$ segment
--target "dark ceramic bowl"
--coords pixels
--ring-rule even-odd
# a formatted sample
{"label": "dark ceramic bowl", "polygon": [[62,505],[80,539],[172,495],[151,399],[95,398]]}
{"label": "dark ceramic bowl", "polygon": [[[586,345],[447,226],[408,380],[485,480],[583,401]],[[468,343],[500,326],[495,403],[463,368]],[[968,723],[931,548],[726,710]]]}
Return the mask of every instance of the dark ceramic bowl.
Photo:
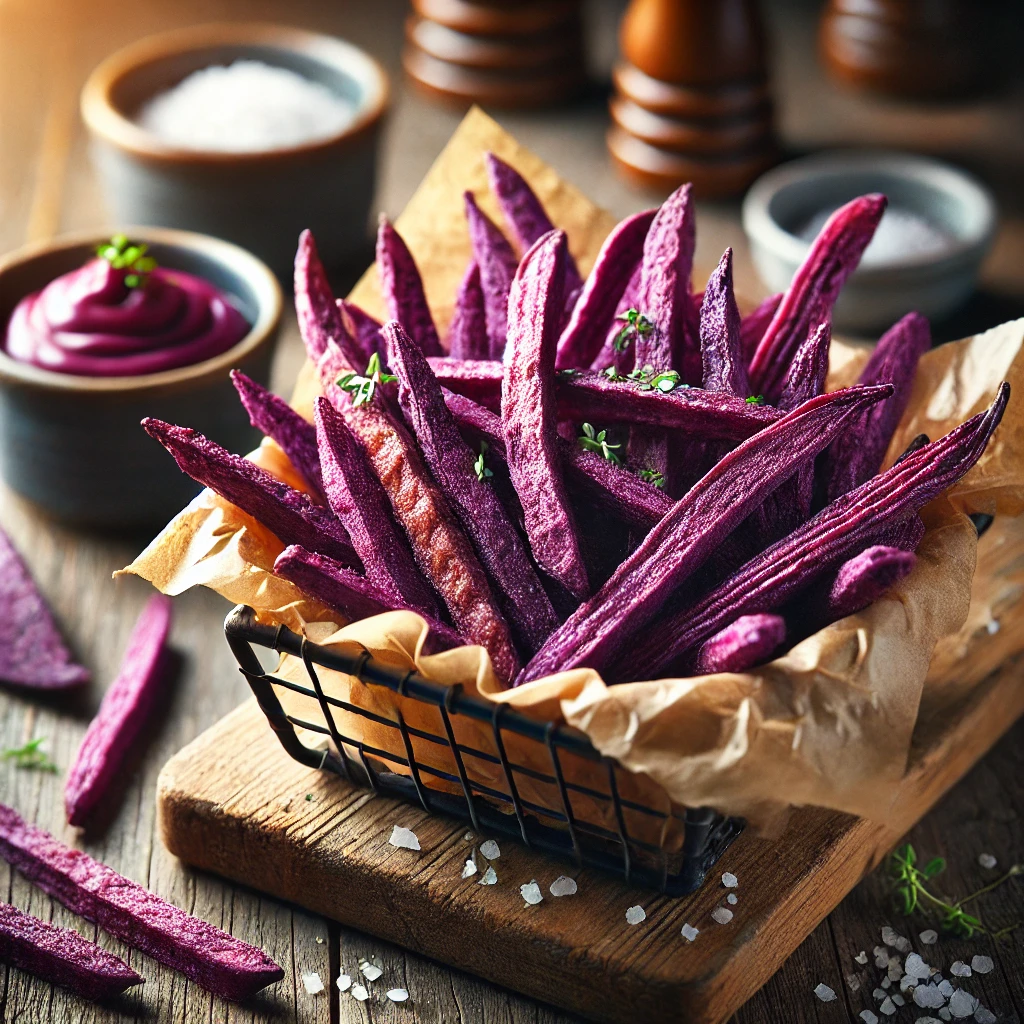
{"label": "dark ceramic bowl", "polygon": [[[364,51],[340,39],[280,26],[263,24],[210,24],[172,31],[143,39],[113,54],[93,72],[82,91],[81,112],[93,142],[93,153],[108,207],[116,222],[160,225],[198,231],[233,241],[264,259],[283,279],[290,279],[297,238],[304,228],[315,229],[320,255],[328,265],[337,266],[366,254],[380,130],[388,102],[388,78],[379,64]],[[247,58],[290,69],[331,89],[354,104],[355,118],[347,128],[323,139],[281,149],[247,153],[193,150],[166,143],[133,120],[144,103],[201,68]]]}
{"label": "dark ceramic bowl", "polygon": [[[194,427],[232,451],[244,453],[256,446],[257,438],[229,380],[229,369],[240,368],[260,382],[267,383],[282,309],[282,293],[273,272],[253,256],[232,244],[192,233],[137,227],[124,233],[147,244],[160,265],[193,273],[210,281],[232,297],[251,325],[249,333],[228,351],[201,363],[146,375],[122,377],[87,377],[54,372],[13,360],[0,348],[0,472],[10,487],[62,521],[93,528],[126,530],[162,524],[192,499],[201,489],[178,469],[164,449],[144,432],[139,422],[146,415]],[[86,262],[103,239],[92,233],[70,236],[15,252],[0,260],[0,334],[4,333],[13,309],[22,298]]]}

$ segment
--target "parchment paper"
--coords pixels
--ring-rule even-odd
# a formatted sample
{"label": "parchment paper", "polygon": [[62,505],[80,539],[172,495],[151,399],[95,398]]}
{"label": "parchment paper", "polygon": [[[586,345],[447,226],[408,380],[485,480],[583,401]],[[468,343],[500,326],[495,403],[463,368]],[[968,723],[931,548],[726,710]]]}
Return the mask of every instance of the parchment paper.
{"label": "parchment paper", "polygon": [[[914,572],[881,601],[799,643],[785,656],[752,672],[607,686],[590,669],[562,673],[510,691],[500,691],[483,650],[474,646],[424,657],[424,622],[411,612],[395,612],[348,625],[269,571],[282,546],[269,532],[211,493],[205,491],[164,530],[125,572],[139,574],[170,595],[201,584],[255,608],[262,621],[282,623],[320,643],[367,648],[378,658],[546,720],[561,720],[587,733],[595,746],[634,774],[625,783],[633,796],[658,805],[708,805],[767,824],[787,804],[813,804],[883,818],[903,775],[919,712],[935,713],[956,700],[1009,656],[1024,648],[1024,523],[1015,517],[1024,507],[1024,321],[1016,321],[979,336],[933,350],[923,358],[909,411],[892,446],[896,453],[919,431],[936,438],[989,403],[1000,380],[1009,379],[1016,389],[1006,416],[981,464],[949,495],[924,510],[928,527]],[[567,229],[572,247],[585,272],[613,221],[477,110],[470,112],[397,223],[419,263],[437,319],[444,325],[469,253],[461,196],[468,187],[495,217],[481,156],[493,150],[525,173],[556,222]],[[439,733],[438,712],[340,675],[324,672],[324,689],[393,720],[399,707],[408,722]],[[389,751],[402,752],[395,730],[350,715],[343,728]],[[854,379],[864,356],[835,342],[831,387]],[[607,792],[607,777],[600,765],[569,759],[566,776]],[[252,458],[294,484],[297,479],[277,447],[267,440]],[[491,751],[490,728],[454,717],[459,742]],[[544,747],[523,742],[508,749],[513,762],[551,771]],[[983,540],[979,573],[974,573],[979,542],[965,512],[996,512],[996,523]],[[374,276],[369,271],[351,296],[370,312],[382,314]],[[307,415],[318,387],[308,365],[299,379],[292,403]],[[494,766],[475,758],[466,768],[476,780],[501,785]],[[551,788],[523,777],[523,798],[551,802]],[[416,756],[453,769],[435,744],[417,743]],[[582,800],[576,814],[603,821],[602,805]],[[285,658],[280,672],[304,680],[302,664]],[[654,824],[638,820],[630,829],[649,836]]]}

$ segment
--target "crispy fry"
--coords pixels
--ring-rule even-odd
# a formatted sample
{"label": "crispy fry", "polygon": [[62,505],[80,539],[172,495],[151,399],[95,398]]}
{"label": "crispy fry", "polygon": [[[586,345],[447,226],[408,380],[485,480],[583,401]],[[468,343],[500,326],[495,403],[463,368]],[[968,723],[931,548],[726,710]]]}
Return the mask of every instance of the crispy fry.
{"label": "crispy fry", "polygon": [[740,317],[733,290],[732,249],[727,248],[718,266],[711,276],[703,296],[700,314],[699,328],[703,373],[702,387],[709,391],[726,393],[745,399],[751,394],[745,366],[742,361],[740,342]]}
{"label": "crispy fry", "polygon": [[400,320],[426,354],[436,356],[442,355],[436,328],[426,298],[422,280],[414,259],[405,242],[383,214],[379,221],[376,255],[382,290],[390,318]]}
{"label": "crispy fry", "polygon": [[782,645],[786,638],[786,622],[780,615],[743,615],[703,643],[697,656],[694,674],[701,675],[722,672],[743,672],[769,659]]}
{"label": "crispy fry", "polygon": [[464,198],[471,242],[475,261],[479,267],[480,283],[483,296],[489,358],[502,360],[506,343],[509,293],[518,262],[512,248],[499,230],[479,208],[471,192],[465,192]]}
{"label": "crispy fry", "polygon": [[457,293],[454,312],[446,339],[450,357],[462,360],[488,359],[489,351],[484,296],[482,288],[480,267],[475,260],[471,260]]}

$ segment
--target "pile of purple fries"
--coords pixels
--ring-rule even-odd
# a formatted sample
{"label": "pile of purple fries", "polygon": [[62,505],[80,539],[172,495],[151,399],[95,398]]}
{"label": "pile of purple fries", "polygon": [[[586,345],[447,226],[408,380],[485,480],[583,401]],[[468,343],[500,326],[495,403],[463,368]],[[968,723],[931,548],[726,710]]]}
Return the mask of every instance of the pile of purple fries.
{"label": "pile of purple fries", "polygon": [[350,620],[405,607],[425,618],[434,650],[479,643],[502,684],[516,685],[580,666],[593,668],[609,683],[751,669],[827,625],[868,606],[912,570],[924,527],[918,510],[959,480],[980,458],[1009,398],[1003,383],[991,407],[937,440],[919,436],[891,468],[878,472],[909,398],[919,357],[931,346],[927,321],[911,312],[881,337],[856,386],[825,394],[832,306],[876,229],[886,204],[883,195],[861,196],[834,212],[787,290],[741,318],[733,292],[731,250],[727,250],[701,294],[690,289],[696,224],[689,185],[677,190],[660,208],[630,216],[610,232],[586,281],[534,193],[515,169],[488,154],[489,177],[512,241],[465,195],[472,256],[442,345],[413,256],[391,224],[381,221],[376,262],[390,318],[385,325],[331,293],[311,235],[303,233],[295,263],[295,298],[300,330],[323,387],[311,425],[281,400],[236,371],[234,380],[253,424],[278,443],[308,486],[300,492],[187,428],[146,419],[145,427],[191,476],[265,525],[284,545],[273,571]]}

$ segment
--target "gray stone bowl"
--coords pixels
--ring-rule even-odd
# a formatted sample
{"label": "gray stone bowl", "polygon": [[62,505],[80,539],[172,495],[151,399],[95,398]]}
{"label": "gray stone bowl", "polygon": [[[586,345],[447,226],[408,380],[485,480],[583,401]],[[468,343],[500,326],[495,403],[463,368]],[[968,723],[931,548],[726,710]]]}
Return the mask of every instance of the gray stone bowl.
{"label": "gray stone bowl", "polygon": [[991,246],[996,226],[996,208],[990,192],[970,175],[954,167],[928,158],[893,152],[852,151],[826,153],[795,160],[764,174],[749,190],[743,202],[743,224],[758,272],[771,291],[784,291],[811,246],[798,233],[818,211],[842,204],[859,195],[872,192],[886,193],[891,207],[900,207],[930,222],[950,238],[940,255],[916,253],[860,266],[846,283],[834,310],[833,327],[860,334],[882,331],[912,309],[938,321],[961,305],[974,290],[980,266]]}
{"label": "gray stone bowl", "polygon": [[[117,532],[162,525],[198,493],[201,488],[180,471],[169,454],[140,427],[140,420],[147,415],[196,428],[232,451],[246,454],[259,442],[230,382],[229,371],[237,367],[266,385],[280,322],[283,296],[275,275],[260,260],[232,244],[192,233],[146,228],[124,229],[131,239],[147,243],[160,265],[198,274],[232,296],[251,326],[249,333],[227,352],[197,364],[140,376],[88,377],[53,372],[11,359],[0,347],[0,472],[7,485],[59,520],[80,526]],[[0,260],[0,339],[19,300],[86,262],[102,240],[96,233],[73,235],[14,252]]]}
{"label": "gray stone bowl", "polygon": [[[388,81],[382,66],[363,51],[340,39],[279,26],[260,24],[211,24],[151,36],[114,53],[92,72],[81,95],[81,112],[91,137],[91,149],[108,209],[117,223],[152,224],[201,232],[232,241],[261,257],[284,280],[289,280],[298,236],[305,227],[315,230],[320,255],[328,266],[342,266],[367,252],[380,130],[388,102]],[[188,150],[171,145],[139,126],[134,119],[141,106],[197,69],[249,58],[289,69],[326,86],[352,102],[357,114],[349,127],[322,140],[272,151],[245,153]]]}

